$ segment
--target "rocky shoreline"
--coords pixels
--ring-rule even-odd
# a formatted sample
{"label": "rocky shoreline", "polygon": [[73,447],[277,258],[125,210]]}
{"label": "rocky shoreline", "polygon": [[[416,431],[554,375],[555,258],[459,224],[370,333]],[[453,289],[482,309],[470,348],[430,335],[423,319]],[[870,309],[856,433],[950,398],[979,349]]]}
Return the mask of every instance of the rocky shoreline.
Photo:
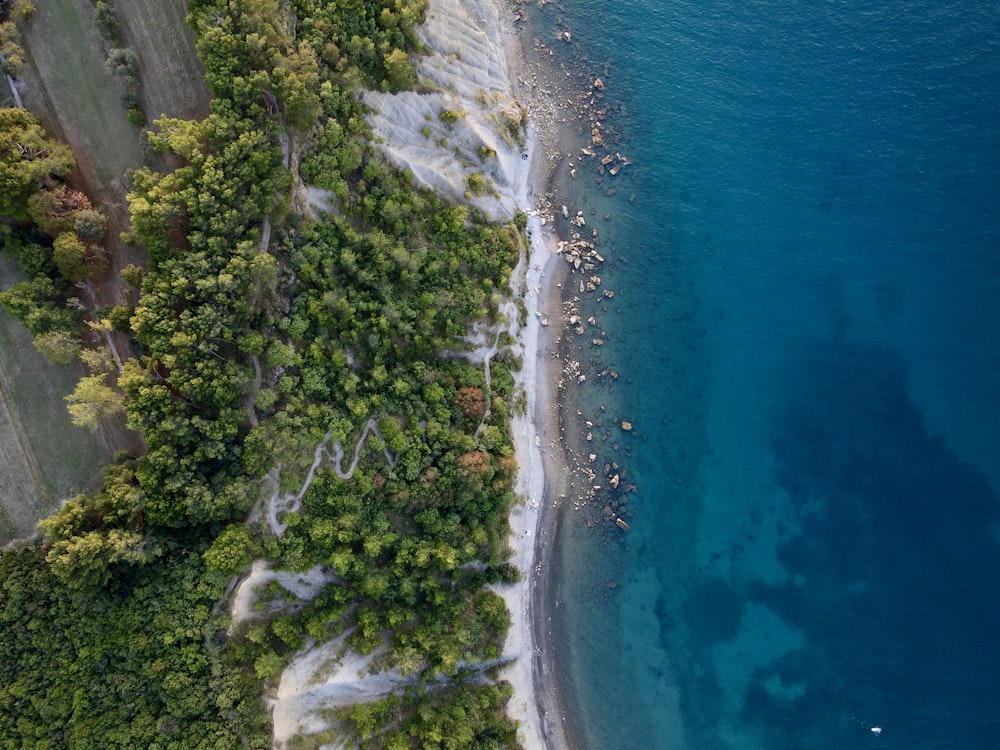
{"label": "rocky shoreline", "polygon": [[[606,203],[622,199],[634,204],[637,196],[626,185],[636,163],[630,158],[615,120],[627,114],[624,105],[608,105],[609,70],[588,65],[560,16],[547,41],[525,38],[523,62],[517,77],[520,97],[529,102],[530,118],[538,128],[544,166],[544,191],[537,196],[537,227],[555,257],[544,272],[551,277],[549,309],[556,307],[557,313],[538,314],[550,347],[539,352],[548,366],[539,373],[536,389],[539,400],[534,419],[543,441],[546,489],[536,535],[535,566],[531,572],[531,603],[535,642],[533,675],[535,699],[543,715],[542,747],[552,748],[572,747],[581,723],[568,714],[575,700],[570,666],[561,661],[572,657],[573,645],[561,642],[556,618],[561,556],[556,546],[563,525],[578,525],[602,544],[626,548],[633,517],[629,499],[636,491],[628,467],[634,441],[644,439],[633,416],[614,414],[615,405],[591,404],[595,387],[612,393],[621,373],[599,359],[609,335],[600,319],[624,303],[619,291],[609,287],[605,271],[616,249],[602,245],[602,232],[613,219],[612,210],[588,208],[586,197],[600,194]],[[536,21],[546,8],[514,4],[514,22],[524,36],[544,27]],[[599,583],[606,597],[615,595],[616,578]],[[562,50],[573,51],[574,62],[569,65],[560,61]]]}

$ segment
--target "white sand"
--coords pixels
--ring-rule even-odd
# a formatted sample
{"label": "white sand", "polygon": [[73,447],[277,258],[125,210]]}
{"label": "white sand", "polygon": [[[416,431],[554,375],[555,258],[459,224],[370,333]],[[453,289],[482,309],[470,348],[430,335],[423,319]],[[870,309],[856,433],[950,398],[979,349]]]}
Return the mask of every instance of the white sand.
{"label": "white sand", "polygon": [[[410,170],[418,182],[452,199],[465,199],[470,174],[481,173],[495,194],[471,195],[471,203],[496,220],[508,218],[525,205],[517,201],[518,191],[526,182],[529,162],[521,158],[525,149],[501,136],[504,110],[516,116],[521,112],[512,92],[500,17],[494,0],[430,0],[427,19],[417,32],[422,42],[435,52],[420,59],[416,66],[420,80],[438,88],[435,92],[366,93],[365,100],[376,112],[368,118],[382,150],[401,168]],[[438,116],[444,109],[465,114],[452,124],[442,123]],[[483,146],[494,150],[497,156],[484,159],[478,151]]]}
{"label": "white sand", "polygon": [[528,219],[533,238],[530,255],[518,266],[512,278],[526,280],[524,299],[528,312],[526,325],[518,331],[516,316],[512,324],[523,358],[522,368],[515,380],[525,393],[527,407],[524,414],[515,416],[510,424],[518,467],[515,490],[524,503],[515,507],[510,515],[512,561],[522,573],[522,581],[515,585],[495,588],[504,599],[511,614],[512,621],[503,656],[516,659],[500,676],[512,684],[515,693],[508,707],[510,717],[520,722],[519,739],[526,750],[537,750],[565,744],[550,736],[559,732],[548,720],[543,726],[543,716],[535,690],[535,655],[533,583],[543,561],[536,559],[536,543],[543,504],[547,501],[541,438],[537,429],[537,420],[548,406],[548,389],[545,381],[547,352],[539,347],[542,330],[539,317],[546,314],[553,319],[559,319],[559,303],[549,301],[545,289],[545,274],[554,270],[550,261],[553,255],[542,239],[542,226],[538,216]]}

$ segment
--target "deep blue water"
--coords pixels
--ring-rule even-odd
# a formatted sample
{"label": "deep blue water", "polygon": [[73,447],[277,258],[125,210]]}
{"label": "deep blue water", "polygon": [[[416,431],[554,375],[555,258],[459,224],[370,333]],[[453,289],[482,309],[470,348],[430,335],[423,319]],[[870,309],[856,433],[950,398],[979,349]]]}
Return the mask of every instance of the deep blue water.
{"label": "deep blue water", "polygon": [[607,117],[625,136],[616,148],[638,162],[615,178],[567,180],[562,194],[601,226],[605,286],[617,290],[616,299],[589,305],[608,335],[606,344],[584,354],[622,374],[612,386],[590,378],[577,395],[591,421],[626,418],[636,429],[595,442],[602,461],[619,460],[634,485],[629,532],[586,528],[587,511],[569,511],[559,538],[556,624],[569,727],[580,747],[695,750],[825,748],[988,749],[1000,746],[1000,106],[1000,9],[995,2],[921,0],[758,2],[739,0],[577,0],[541,11],[537,29],[543,37],[557,20],[572,30],[574,45],[554,44],[566,61],[585,59],[607,84],[605,102],[627,110]]}

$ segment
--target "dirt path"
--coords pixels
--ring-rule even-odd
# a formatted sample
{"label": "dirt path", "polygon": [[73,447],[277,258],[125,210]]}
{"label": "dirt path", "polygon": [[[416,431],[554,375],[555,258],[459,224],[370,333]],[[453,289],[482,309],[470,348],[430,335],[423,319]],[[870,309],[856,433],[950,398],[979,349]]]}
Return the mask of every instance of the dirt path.
{"label": "dirt path", "polygon": [[[346,480],[351,478],[359,463],[363,446],[368,436],[373,434],[384,443],[384,439],[380,432],[374,419],[369,419],[361,435],[355,445],[352,462],[346,471],[341,466],[345,454],[341,441],[336,441],[333,446],[333,454],[329,452],[326,447],[332,435],[329,430],[315,449],[312,464],[299,491],[294,494],[280,494],[280,467],[277,471],[278,476],[269,473],[269,477],[275,484],[275,492],[266,503],[266,516],[271,532],[280,537],[288,526],[277,519],[280,514],[290,512],[297,512],[305,495],[312,483],[316,473],[325,458],[333,464],[334,471],[339,478]],[[396,465],[398,457],[391,454],[387,448],[383,446],[383,455],[391,468]]]}
{"label": "dirt path", "polygon": [[327,432],[323,439],[315,449],[313,462],[299,491],[294,495],[280,495],[280,483],[279,481],[274,494],[267,504],[266,516],[272,532],[277,536],[281,536],[288,526],[278,520],[279,514],[289,512],[297,512],[301,505],[301,501],[311,485],[316,471],[323,459],[325,447],[331,436],[331,432]]}
{"label": "dirt path", "polygon": [[[346,480],[351,478],[357,467],[360,459],[360,454],[363,444],[369,435],[373,434],[384,443],[384,439],[373,419],[368,419],[365,428],[355,446],[352,463],[346,471],[341,468],[344,455],[343,447],[339,439],[333,446],[334,452],[333,456],[326,450],[326,454],[334,464],[334,471],[339,478]],[[383,446],[383,455],[391,469],[396,465],[397,457],[392,455],[387,448]]]}

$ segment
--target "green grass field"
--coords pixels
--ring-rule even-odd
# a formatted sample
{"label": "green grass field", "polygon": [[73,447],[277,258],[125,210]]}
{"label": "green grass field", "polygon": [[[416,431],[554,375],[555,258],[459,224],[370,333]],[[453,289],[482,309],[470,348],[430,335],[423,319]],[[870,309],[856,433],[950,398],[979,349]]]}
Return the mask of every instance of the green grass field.
{"label": "green grass field", "polygon": [[185,119],[202,119],[209,113],[209,95],[204,83],[204,71],[197,58],[193,33],[186,23],[187,8],[185,0],[118,0],[115,5],[123,24],[126,43],[139,54],[143,97],[147,116],[151,121],[163,115]]}
{"label": "green grass field", "polygon": [[[109,461],[109,454],[99,437],[71,424],[63,397],[71,392],[82,373],[80,366],[51,366],[32,346],[30,333],[0,308],[0,463],[0,544],[31,532],[37,521],[50,513],[62,499],[99,487],[101,467]],[[6,288],[23,278],[12,260],[0,255],[0,288]]]}

